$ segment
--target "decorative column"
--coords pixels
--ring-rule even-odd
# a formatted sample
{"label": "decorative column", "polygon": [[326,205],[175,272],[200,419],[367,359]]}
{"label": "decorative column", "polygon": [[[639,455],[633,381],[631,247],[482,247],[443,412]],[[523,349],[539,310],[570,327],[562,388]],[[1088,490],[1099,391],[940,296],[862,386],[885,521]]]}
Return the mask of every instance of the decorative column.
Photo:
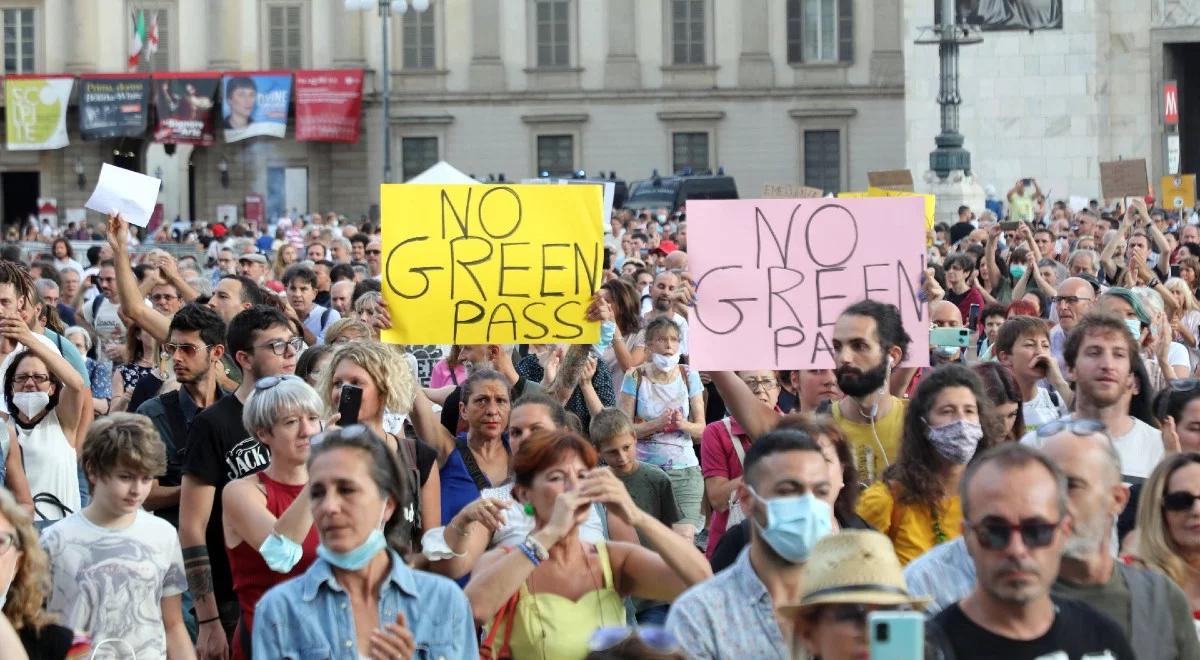
{"label": "decorative column", "polygon": [[505,72],[501,55],[500,35],[503,28],[501,21],[500,0],[470,0],[472,57],[469,68],[469,88],[473,91],[503,91],[506,87]]}
{"label": "decorative column", "polygon": [[366,66],[366,60],[363,43],[364,39],[364,13],[360,11],[349,11],[345,10],[342,2],[329,2],[329,16],[330,24],[338,27],[334,32],[332,55],[332,63],[335,68],[362,68]]}
{"label": "decorative column", "polygon": [[[67,73],[76,73],[93,72],[97,70],[98,52],[96,37],[98,37],[96,0],[75,0],[71,4],[65,37],[67,44],[67,56],[64,68]],[[128,55],[127,48],[133,29],[131,18],[127,17],[125,21],[125,30],[119,40],[123,45],[121,51],[123,57]]]}
{"label": "decorative column", "polygon": [[[241,69],[240,55],[242,50],[241,38],[243,3],[239,0],[209,0],[208,56],[207,61],[208,69],[216,71]],[[260,48],[265,48],[265,44],[260,44]]]}
{"label": "decorative column", "polygon": [[636,0],[605,0],[608,51],[605,63],[605,88],[635,89],[640,87],[640,66],[637,59],[636,16]]}
{"label": "decorative column", "polygon": [[739,86],[745,88],[764,88],[774,86],[774,69],[770,54],[767,49],[770,40],[764,38],[769,32],[769,0],[741,0],[740,5],[742,47],[739,59]]}

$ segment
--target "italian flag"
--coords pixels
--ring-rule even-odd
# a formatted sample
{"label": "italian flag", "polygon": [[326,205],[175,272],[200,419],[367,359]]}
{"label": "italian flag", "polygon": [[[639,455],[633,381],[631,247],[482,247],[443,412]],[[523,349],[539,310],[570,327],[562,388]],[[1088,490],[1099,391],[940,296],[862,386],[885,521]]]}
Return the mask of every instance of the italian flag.
{"label": "italian flag", "polygon": [[131,38],[128,60],[128,66],[130,70],[136,69],[140,61],[141,53],[146,42],[146,27],[144,10],[140,10],[132,14],[133,24],[134,29]]}

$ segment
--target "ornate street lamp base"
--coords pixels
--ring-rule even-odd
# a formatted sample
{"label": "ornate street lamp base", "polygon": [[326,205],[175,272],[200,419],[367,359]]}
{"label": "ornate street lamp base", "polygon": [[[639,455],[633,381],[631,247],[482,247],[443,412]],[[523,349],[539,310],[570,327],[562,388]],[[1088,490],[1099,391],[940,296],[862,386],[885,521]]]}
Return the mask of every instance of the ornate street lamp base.
{"label": "ornate street lamp base", "polygon": [[944,179],[954,170],[959,170],[967,174],[971,172],[970,152],[963,148],[964,138],[959,132],[940,133],[935,139],[938,148],[930,153],[930,168],[939,178]]}

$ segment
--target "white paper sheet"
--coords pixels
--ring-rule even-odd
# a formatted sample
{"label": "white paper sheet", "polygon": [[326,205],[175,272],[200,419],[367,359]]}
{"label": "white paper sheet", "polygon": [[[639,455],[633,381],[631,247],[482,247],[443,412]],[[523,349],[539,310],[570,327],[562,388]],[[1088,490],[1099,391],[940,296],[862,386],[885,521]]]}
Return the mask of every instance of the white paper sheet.
{"label": "white paper sheet", "polygon": [[153,177],[105,163],[102,167],[95,189],[85,205],[86,208],[108,216],[115,212],[131,224],[146,228],[154,210],[162,180]]}

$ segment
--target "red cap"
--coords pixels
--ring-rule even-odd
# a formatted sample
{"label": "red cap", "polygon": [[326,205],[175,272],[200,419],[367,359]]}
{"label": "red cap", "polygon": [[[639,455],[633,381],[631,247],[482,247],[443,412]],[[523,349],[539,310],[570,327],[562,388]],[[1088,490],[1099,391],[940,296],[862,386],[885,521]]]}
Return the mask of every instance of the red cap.
{"label": "red cap", "polygon": [[678,250],[677,244],[670,240],[662,240],[654,250],[654,252],[659,252],[664,255],[668,255]]}
{"label": "red cap", "polygon": [[226,225],[219,223],[212,225],[211,229],[212,233],[215,238],[221,238],[225,236],[227,232]]}

